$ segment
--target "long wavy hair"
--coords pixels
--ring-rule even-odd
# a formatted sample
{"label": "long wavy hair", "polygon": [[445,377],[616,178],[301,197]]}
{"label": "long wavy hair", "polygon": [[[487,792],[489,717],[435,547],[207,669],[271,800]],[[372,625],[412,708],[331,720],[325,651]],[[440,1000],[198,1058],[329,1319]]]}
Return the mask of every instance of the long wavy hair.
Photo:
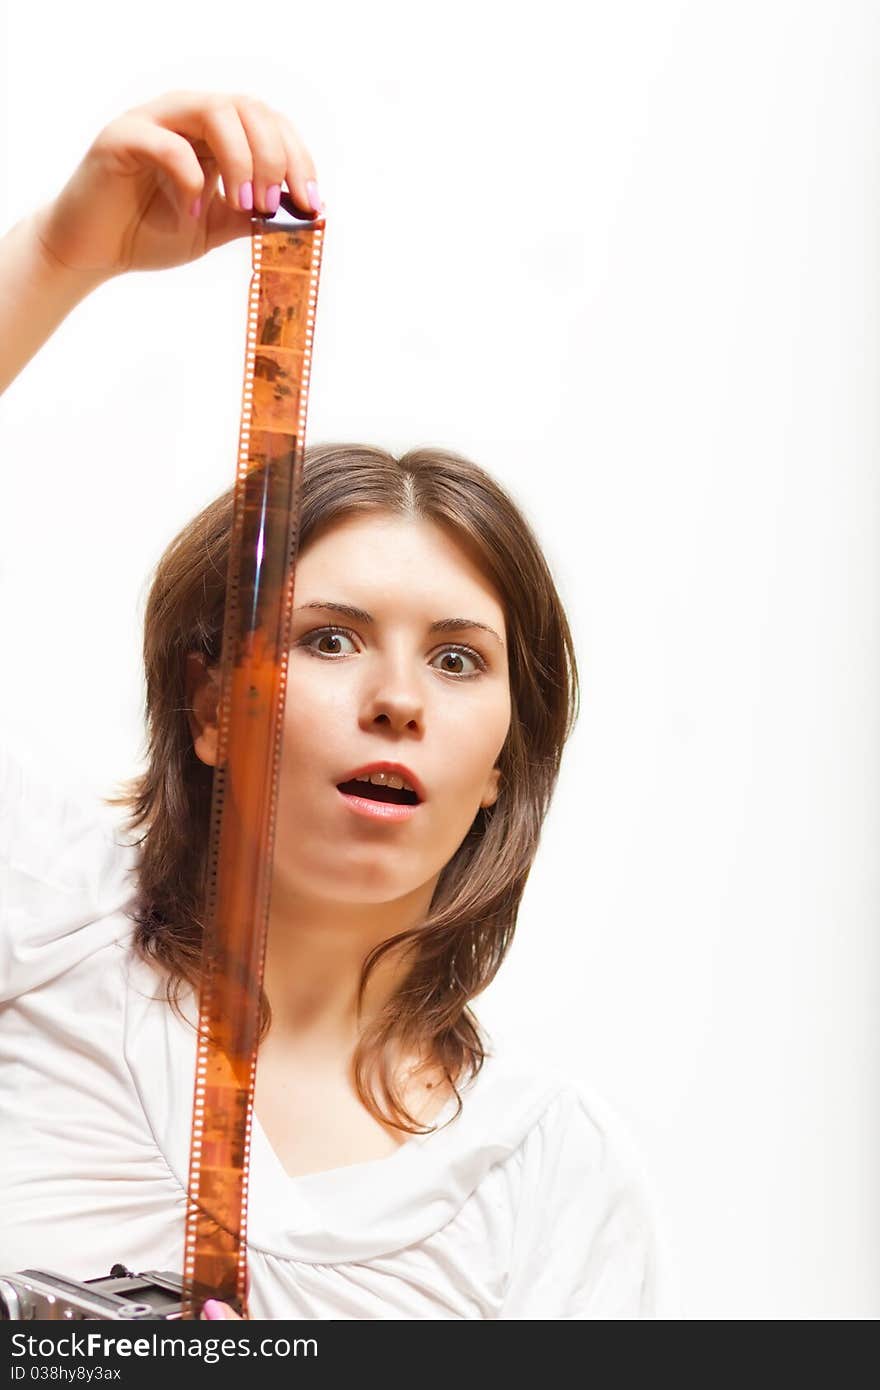
{"label": "long wavy hair", "polygon": [[[352,1064],[359,1099],[378,1120],[409,1133],[427,1133],[407,1110],[388,1059],[395,1046],[414,1052],[443,1074],[463,1107],[457,1084],[477,1074],[486,1057],[477,1020],[467,1005],[493,980],[512,942],[518,911],[558,775],[562,751],[578,717],[579,687],[573,640],[560,597],[536,536],[509,494],[482,468],[458,454],[435,448],[416,448],[398,457],[375,446],[330,443],[307,447],[301,476],[299,554],[328,526],[354,514],[388,513],[435,522],[475,556],[502,599],[507,628],[511,723],[499,760],[500,790],[494,805],[480,809],[462,842],[441,873],[425,920],[375,946],[363,962],[358,1000],[360,1006],[369,975],[388,950],[403,950],[410,961],[408,972],[384,1008],[360,1034]],[[137,952],[165,974],[167,1000],[178,1012],[181,987],[199,988],[213,770],[195,754],[187,713],[186,657],[200,652],[208,665],[219,665],[235,492],[232,487],[197,515],[167,547],[156,568],[146,605],[144,631],[147,743],[146,769],[105,801],[129,808],[128,829],[140,831],[136,898],[132,908]],[[261,995],[261,1039],[272,1025],[269,1000]],[[383,1111],[373,1089],[377,1079],[388,1107]]]}

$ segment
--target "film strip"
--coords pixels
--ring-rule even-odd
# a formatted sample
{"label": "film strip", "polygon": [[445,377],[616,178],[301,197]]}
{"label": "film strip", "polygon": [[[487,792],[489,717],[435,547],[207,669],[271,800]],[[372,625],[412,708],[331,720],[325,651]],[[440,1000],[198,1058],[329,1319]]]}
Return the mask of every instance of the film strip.
{"label": "film strip", "polygon": [[220,1298],[247,1317],[247,1190],[254,1090],[259,1034],[259,1002],[263,975],[296,554],[299,536],[300,490],[313,336],[325,219],[303,221],[285,192],[276,218],[252,220],[252,265],[239,448],[222,644],[218,752],[213,781],[198,1040],[184,1252],[182,1318],[198,1318],[205,1297]]}

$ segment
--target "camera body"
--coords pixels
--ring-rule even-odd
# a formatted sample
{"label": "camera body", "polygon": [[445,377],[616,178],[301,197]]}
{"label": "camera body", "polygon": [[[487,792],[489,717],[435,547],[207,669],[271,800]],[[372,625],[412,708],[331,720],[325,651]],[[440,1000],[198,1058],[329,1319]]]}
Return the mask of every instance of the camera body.
{"label": "camera body", "polygon": [[93,1320],[97,1319],[154,1320],[181,1319],[183,1284],[181,1276],[165,1271],[150,1271],[137,1275],[121,1264],[114,1264],[108,1276],[84,1281],[76,1281],[48,1270],[28,1269],[0,1276],[0,1320]]}

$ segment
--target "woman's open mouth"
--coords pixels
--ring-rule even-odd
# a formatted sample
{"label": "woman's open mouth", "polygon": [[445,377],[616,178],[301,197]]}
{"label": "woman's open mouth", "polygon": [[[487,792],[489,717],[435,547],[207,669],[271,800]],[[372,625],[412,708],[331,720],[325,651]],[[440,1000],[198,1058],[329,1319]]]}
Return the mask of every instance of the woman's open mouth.
{"label": "woman's open mouth", "polygon": [[416,793],[407,789],[375,784],[355,779],[338,785],[338,790],[347,806],[357,814],[380,820],[396,820],[408,819],[420,805]]}

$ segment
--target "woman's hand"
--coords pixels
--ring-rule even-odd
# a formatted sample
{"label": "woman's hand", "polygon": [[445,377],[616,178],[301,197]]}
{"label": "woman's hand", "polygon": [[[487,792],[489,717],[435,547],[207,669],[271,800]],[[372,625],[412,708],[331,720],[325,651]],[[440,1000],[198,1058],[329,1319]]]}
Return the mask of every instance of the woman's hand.
{"label": "woman's hand", "polygon": [[[276,212],[283,181],[304,217],[321,210],[314,163],[289,119],[251,96],[183,91],[172,91],[120,115],[100,132],[59,196],[34,214],[34,225],[45,253],[66,267],[108,278],[130,271],[170,267],[196,260],[212,249],[250,233],[253,214]],[[221,174],[226,196],[217,187]]]}
{"label": "woman's hand", "polygon": [[203,1310],[201,1315],[202,1319],[228,1319],[243,1320],[238,1314],[234,1312],[230,1306],[217,1300],[207,1300],[203,1306]]}

